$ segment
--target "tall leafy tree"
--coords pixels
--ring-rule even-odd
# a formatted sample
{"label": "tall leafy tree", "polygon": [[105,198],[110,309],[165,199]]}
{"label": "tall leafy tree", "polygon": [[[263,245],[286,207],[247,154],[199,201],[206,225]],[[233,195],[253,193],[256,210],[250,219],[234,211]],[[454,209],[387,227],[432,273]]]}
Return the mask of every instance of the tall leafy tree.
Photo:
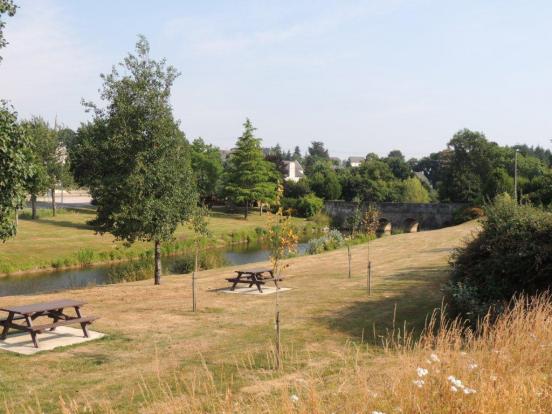
{"label": "tall leafy tree", "polygon": [[30,161],[29,148],[30,144],[28,138],[25,136],[23,128],[17,123],[17,114],[3,102],[0,101],[0,240],[3,241],[16,234],[16,211],[23,203],[26,192],[25,187],[26,181],[32,173],[32,165]]}
{"label": "tall leafy tree", "polygon": [[276,193],[276,173],[272,164],[265,160],[260,144],[261,140],[254,135],[255,129],[248,118],[244,124],[244,132],[237,142],[236,147],[226,165],[224,177],[224,190],[226,195],[233,201],[245,205],[244,215],[247,220],[250,205],[255,201],[268,202],[274,200]]}
{"label": "tall leafy tree", "polygon": [[308,183],[313,192],[319,197],[328,200],[336,200],[341,196],[342,188],[337,175],[329,160],[318,160],[311,168],[311,172],[308,178]]}
{"label": "tall leafy tree", "polygon": [[303,159],[301,151],[299,146],[296,146],[292,155],[291,156],[291,160],[300,162],[301,164],[303,161]]}
{"label": "tall leafy tree", "polygon": [[305,157],[304,162],[305,172],[308,176],[310,174],[313,167],[317,162],[322,161],[326,161],[330,159],[329,152],[325,147],[323,142],[317,141],[313,141],[308,149],[308,153]]}
{"label": "tall leafy tree", "polygon": [[146,39],[141,35],[136,45],[136,54],[129,54],[119,66],[123,69],[121,74],[115,66],[110,74],[102,75],[104,82],[100,97],[108,104],[104,109],[90,102],[85,105],[94,112],[93,124],[82,127],[78,133],[84,136],[76,139],[82,147],[76,151],[76,161],[86,154],[83,149],[90,148],[86,169],[82,165],[76,166],[80,179],[89,184],[91,194],[97,204],[97,217],[91,222],[101,234],[109,232],[117,238],[132,242],[140,240],[153,242],[155,255],[155,284],[159,284],[161,276],[161,243],[171,239],[177,227],[191,216],[197,201],[196,185],[191,171],[189,146],[172,113],[172,108],[169,102],[171,87],[178,74],[174,67],[166,65],[165,60],[155,61],[149,56],[150,48]]}
{"label": "tall leafy tree", "polygon": [[55,197],[55,188],[57,183],[61,180],[63,173],[63,163],[57,131],[52,128],[45,120],[39,117],[34,117],[29,120],[21,123],[32,144],[31,157],[34,166],[33,173],[27,183],[28,190],[31,195],[32,219],[36,219],[36,202],[37,196],[43,194],[49,189],[52,197],[52,211],[54,216],[56,212]]}
{"label": "tall leafy tree", "polygon": [[207,144],[200,138],[196,138],[191,145],[191,163],[196,179],[200,198],[205,203],[211,203],[216,197],[223,171],[223,166],[219,149],[209,144]]}

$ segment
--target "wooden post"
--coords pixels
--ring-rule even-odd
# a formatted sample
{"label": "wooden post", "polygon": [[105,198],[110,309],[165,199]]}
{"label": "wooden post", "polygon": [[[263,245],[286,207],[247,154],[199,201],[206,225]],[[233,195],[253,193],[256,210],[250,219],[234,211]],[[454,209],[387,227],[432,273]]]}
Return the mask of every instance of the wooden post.
{"label": "wooden post", "polygon": [[367,280],[368,294],[371,295],[371,262],[368,262]]}
{"label": "wooden post", "polygon": [[276,326],[276,369],[280,370],[281,366],[281,344],[280,323],[280,313],[279,306],[277,303],[276,316],[276,320],[275,318]]}
{"label": "wooden post", "polygon": [[192,304],[193,312],[196,312],[197,307],[196,304],[196,273],[198,270],[198,263],[199,247],[199,243],[200,242],[196,241],[195,260],[194,266],[194,270],[192,274],[192,299],[193,303]]}
{"label": "wooden post", "polygon": [[154,284],[156,285],[160,285],[161,279],[161,255],[160,242],[159,240],[155,240],[154,251],[155,249],[155,265],[154,280]]}
{"label": "wooden post", "polygon": [[351,278],[351,253],[350,244],[347,244],[348,260],[348,277]]}

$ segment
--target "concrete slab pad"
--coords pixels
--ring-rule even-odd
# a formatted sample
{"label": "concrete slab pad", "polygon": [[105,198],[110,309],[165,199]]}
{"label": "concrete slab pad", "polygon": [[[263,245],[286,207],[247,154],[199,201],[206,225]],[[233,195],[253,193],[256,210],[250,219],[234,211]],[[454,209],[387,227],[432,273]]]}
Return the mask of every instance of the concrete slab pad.
{"label": "concrete slab pad", "polygon": [[[276,293],[277,289],[274,287],[262,287],[263,291],[262,293],[258,291],[257,287],[236,287],[234,291],[230,290],[230,288],[226,288],[219,291],[224,293],[237,294],[260,295],[268,295]],[[279,291],[280,293],[291,290],[291,288],[280,288]]]}
{"label": "concrete slab pad", "polygon": [[59,347],[73,345],[91,341],[104,337],[105,334],[89,330],[89,338],[85,338],[81,329],[63,326],[58,328],[54,331],[49,331],[38,335],[39,348],[35,348],[32,342],[30,334],[24,332],[13,334],[9,334],[5,340],[0,340],[0,349],[25,355],[32,355],[39,352],[52,350]]}

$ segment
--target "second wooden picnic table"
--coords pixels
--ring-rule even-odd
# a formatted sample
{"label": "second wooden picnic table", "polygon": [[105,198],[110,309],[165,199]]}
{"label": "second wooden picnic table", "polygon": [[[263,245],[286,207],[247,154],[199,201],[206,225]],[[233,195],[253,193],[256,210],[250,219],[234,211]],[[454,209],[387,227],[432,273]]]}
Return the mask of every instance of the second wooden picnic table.
{"label": "second wooden picnic table", "polygon": [[260,293],[264,293],[263,292],[261,285],[263,285],[268,281],[272,281],[277,289],[279,289],[278,282],[284,280],[276,277],[274,275],[273,269],[267,268],[261,268],[257,269],[236,270],[237,276],[230,278],[225,279],[233,284],[230,290],[234,291],[238,283],[248,284],[251,288],[254,284]]}

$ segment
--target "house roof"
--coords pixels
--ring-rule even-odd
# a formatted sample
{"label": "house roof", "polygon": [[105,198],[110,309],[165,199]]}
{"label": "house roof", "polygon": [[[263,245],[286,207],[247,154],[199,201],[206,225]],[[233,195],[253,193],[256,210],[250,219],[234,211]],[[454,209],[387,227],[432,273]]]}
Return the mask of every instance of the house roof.
{"label": "house roof", "polygon": [[356,156],[350,156],[348,159],[349,162],[354,163],[352,162],[360,163],[364,161],[365,159],[364,157]]}
{"label": "house roof", "polygon": [[287,173],[289,176],[290,167],[289,167],[291,163],[295,163],[295,176],[299,178],[300,178],[304,177],[304,173],[303,168],[299,162],[295,160],[290,161],[288,160],[284,160],[283,162],[286,167]]}

